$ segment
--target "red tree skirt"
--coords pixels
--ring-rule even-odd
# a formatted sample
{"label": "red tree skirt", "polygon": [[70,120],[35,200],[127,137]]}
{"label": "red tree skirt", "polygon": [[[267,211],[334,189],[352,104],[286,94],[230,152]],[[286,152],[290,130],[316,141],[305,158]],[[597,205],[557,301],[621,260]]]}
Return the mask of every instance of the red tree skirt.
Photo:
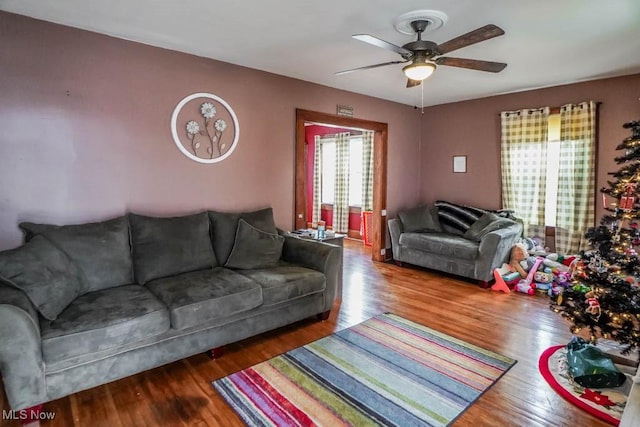
{"label": "red tree skirt", "polygon": [[574,405],[594,416],[617,427],[623,412],[632,382],[630,378],[620,387],[608,389],[591,389],[583,387],[573,381],[568,368],[566,353],[566,346],[561,345],[550,347],[542,353],[539,360],[539,369],[543,377],[558,394]]}

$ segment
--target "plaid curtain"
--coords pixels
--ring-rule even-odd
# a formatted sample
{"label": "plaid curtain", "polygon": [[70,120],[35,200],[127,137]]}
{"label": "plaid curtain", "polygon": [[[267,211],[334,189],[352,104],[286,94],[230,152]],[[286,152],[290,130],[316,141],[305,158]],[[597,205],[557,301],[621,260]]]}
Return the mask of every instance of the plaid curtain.
{"label": "plaid curtain", "polygon": [[540,226],[544,226],[545,208],[548,126],[549,106],[538,109],[501,112],[501,164],[503,208],[513,210],[518,218],[522,218],[525,226],[525,235],[534,235],[530,233]]}
{"label": "plaid curtain", "polygon": [[373,181],[374,165],[373,161],[374,135],[374,131],[364,131],[362,142],[362,203],[361,207],[362,211],[371,211],[373,208]]}
{"label": "plaid curtain", "polygon": [[348,232],[349,205],[349,156],[350,152],[349,145],[349,133],[338,133],[336,136],[336,164],[335,183],[333,213],[333,229],[338,232]]}
{"label": "plaid curtain", "polygon": [[558,181],[557,210],[556,225],[556,251],[560,253],[576,253],[582,249],[586,249],[586,243],[583,239],[584,234],[588,228],[594,226],[595,220],[594,206],[595,200],[595,169],[596,147],[596,129],[597,107],[595,102],[589,101],[575,105],[569,104],[561,107],[560,116],[560,163]]}
{"label": "plaid curtain", "polygon": [[315,225],[321,218],[321,208],[322,186],[322,141],[320,136],[316,134],[315,139],[314,168],[313,179],[313,198],[312,217],[312,221]]}

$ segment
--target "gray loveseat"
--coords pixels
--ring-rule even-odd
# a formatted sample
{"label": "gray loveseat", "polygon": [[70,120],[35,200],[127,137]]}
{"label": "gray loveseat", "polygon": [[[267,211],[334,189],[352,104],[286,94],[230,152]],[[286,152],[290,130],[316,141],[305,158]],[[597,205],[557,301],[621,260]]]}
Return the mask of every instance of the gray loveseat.
{"label": "gray loveseat", "polygon": [[398,218],[390,219],[388,224],[392,243],[393,258],[398,264],[407,263],[477,280],[485,287],[493,277],[493,270],[508,261],[511,248],[521,237],[522,225],[517,221],[501,216],[497,213],[473,207],[459,205],[444,201],[438,201],[432,206],[422,206],[398,212]]}
{"label": "gray loveseat", "polygon": [[45,402],[231,343],[315,315],[325,320],[335,300],[340,251],[337,246],[282,235],[276,228],[269,208],[249,213],[206,212],[181,217],[159,218],[131,214],[99,223],[63,226],[22,223],[26,244],[0,254],[0,368],[8,401],[14,410],[31,408]]}

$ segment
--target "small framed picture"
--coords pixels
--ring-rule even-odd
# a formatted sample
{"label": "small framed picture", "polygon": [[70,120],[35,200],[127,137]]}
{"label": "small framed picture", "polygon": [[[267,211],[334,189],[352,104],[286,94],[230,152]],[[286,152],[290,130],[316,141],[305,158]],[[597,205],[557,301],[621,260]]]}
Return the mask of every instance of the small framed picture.
{"label": "small framed picture", "polygon": [[467,163],[466,165],[467,156],[462,155],[460,156],[453,156],[453,172],[456,173],[466,173],[467,171]]}

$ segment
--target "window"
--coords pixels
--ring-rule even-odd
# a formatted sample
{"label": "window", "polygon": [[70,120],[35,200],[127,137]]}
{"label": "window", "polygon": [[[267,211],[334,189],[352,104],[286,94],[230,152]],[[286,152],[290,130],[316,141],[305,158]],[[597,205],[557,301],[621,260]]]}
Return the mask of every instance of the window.
{"label": "window", "polygon": [[[363,155],[362,151],[363,147],[362,137],[358,136],[350,137],[349,146],[349,206],[361,206],[362,202],[362,195]],[[336,144],[334,140],[324,140],[322,144],[322,187],[321,191],[322,195],[321,200],[323,204],[334,204],[335,182],[336,158]]]}
{"label": "window", "polygon": [[511,210],[525,223],[525,236],[544,236],[545,225],[555,227],[555,250],[562,253],[577,253],[583,246],[582,239],[586,230],[594,225],[595,215],[596,102],[588,101],[576,105],[568,104],[561,107],[559,114],[550,114],[550,107],[536,109],[505,112],[501,113],[502,136],[501,141],[501,163],[503,208]]}

